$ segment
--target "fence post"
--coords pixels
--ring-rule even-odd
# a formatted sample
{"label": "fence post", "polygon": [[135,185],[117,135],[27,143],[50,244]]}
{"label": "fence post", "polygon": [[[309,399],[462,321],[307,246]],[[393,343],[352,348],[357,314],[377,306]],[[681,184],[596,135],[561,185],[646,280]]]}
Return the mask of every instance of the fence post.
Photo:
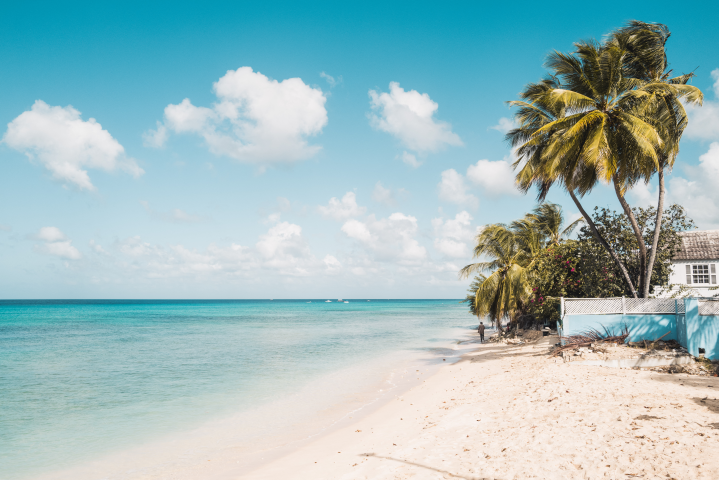
{"label": "fence post", "polygon": [[622,314],[625,315],[626,315],[626,303],[625,298],[626,297],[622,296]]}

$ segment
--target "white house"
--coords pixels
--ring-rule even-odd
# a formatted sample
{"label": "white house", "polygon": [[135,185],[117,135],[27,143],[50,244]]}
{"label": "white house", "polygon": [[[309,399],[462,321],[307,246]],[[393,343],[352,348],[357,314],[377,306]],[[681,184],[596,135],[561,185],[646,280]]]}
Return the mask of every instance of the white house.
{"label": "white house", "polygon": [[[693,231],[680,233],[682,241],[680,249],[672,259],[672,270],[669,280],[673,293],[681,288],[688,289],[683,296],[712,297],[719,294],[719,288],[717,288],[717,268],[719,264],[719,230],[705,230],[703,231]],[[671,292],[667,291],[659,294],[658,296],[670,296]]]}

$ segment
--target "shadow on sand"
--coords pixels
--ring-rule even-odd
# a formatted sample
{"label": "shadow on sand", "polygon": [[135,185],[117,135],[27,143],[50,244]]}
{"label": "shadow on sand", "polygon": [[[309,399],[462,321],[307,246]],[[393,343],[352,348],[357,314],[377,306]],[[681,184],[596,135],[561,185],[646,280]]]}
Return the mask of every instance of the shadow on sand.
{"label": "shadow on sand", "polygon": [[421,468],[443,474],[453,478],[468,480],[500,480],[496,478],[483,477],[467,476],[455,474],[445,470],[443,470],[426,465],[404,460],[373,454],[375,453],[366,453],[359,456],[366,457],[370,457],[398,462],[404,464]]}

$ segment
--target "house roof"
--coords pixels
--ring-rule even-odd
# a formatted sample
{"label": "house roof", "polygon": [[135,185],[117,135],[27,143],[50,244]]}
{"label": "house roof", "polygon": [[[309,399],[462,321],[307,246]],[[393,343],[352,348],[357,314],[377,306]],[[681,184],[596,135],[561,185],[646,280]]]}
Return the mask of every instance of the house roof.
{"label": "house roof", "polygon": [[682,240],[681,245],[673,260],[698,260],[719,259],[719,230],[706,230],[700,231],[681,232],[680,235]]}

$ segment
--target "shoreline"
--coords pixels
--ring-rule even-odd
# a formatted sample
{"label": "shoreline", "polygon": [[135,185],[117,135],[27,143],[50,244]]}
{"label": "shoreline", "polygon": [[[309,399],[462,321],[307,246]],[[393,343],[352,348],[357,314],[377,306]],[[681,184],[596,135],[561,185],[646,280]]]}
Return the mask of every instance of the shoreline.
{"label": "shoreline", "polygon": [[483,344],[452,365],[443,366],[437,373],[356,422],[324,436],[273,462],[238,478],[256,480],[283,479],[340,479],[345,480],[431,478],[494,479],[656,478],[695,479],[719,479],[719,459],[715,456],[719,441],[719,378],[675,375],[625,369],[567,364],[547,356],[548,336],[536,344],[514,345]]}
{"label": "shoreline", "polygon": [[[393,399],[435,374],[444,366],[443,357],[451,363],[457,361],[472,346],[466,331],[458,330],[456,334],[430,347],[409,354],[398,351],[378,359],[371,364],[359,364],[348,370],[336,371],[306,385],[299,391],[268,404],[232,416],[215,419],[190,430],[181,431],[119,451],[111,452],[81,464],[31,477],[40,480],[87,480],[99,478],[114,480],[175,478],[180,479],[209,478],[242,478],[248,473],[269,464],[365,417],[381,408]],[[358,387],[346,392],[341,388],[313,405],[307,403],[308,394],[315,396],[325,388],[332,388],[337,381],[345,382],[348,375],[352,378],[360,372],[363,376]],[[259,420],[268,418],[274,410],[286,417],[290,411],[298,417],[295,423],[275,419],[270,426]],[[414,379],[409,370],[418,370],[422,380]],[[298,401],[304,402],[300,410],[292,410]]]}

